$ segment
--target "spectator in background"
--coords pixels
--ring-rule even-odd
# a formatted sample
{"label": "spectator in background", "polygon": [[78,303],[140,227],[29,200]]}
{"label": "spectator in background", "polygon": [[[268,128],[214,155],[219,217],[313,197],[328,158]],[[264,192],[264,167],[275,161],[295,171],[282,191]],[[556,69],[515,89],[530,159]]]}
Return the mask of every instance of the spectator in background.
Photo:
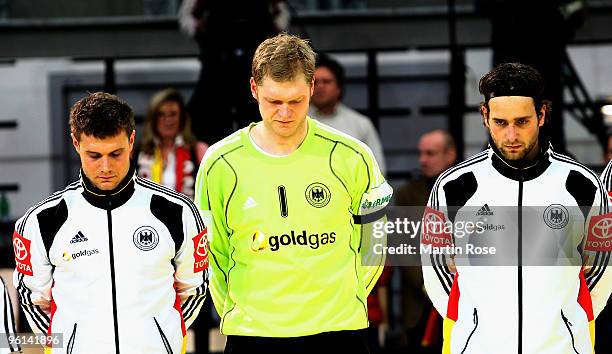
{"label": "spectator in background", "polygon": [[260,119],[257,103],[252,99],[248,84],[251,74],[251,60],[257,46],[264,40],[288,28],[289,12],[283,0],[226,0],[222,1],[212,0],[183,0],[179,13],[179,23],[183,32],[195,39],[200,49],[201,70],[197,84],[188,104],[188,110],[193,120],[193,131],[199,139],[212,143],[217,142],[234,131],[247,125],[251,122]]}
{"label": "spectator in background", "polygon": [[344,92],[345,73],[343,67],[336,61],[330,57],[324,54],[319,54],[317,60],[315,74],[315,89],[311,101],[309,116],[322,122],[365,143],[372,151],[377,161],[382,172],[385,172],[384,154],[378,134],[374,126],[369,118],[348,107],[341,102]]}
{"label": "spectator in background", "polygon": [[454,141],[452,137],[447,131],[441,130],[433,130],[422,135],[418,144],[419,158],[419,162],[422,175],[410,181],[399,189],[396,198],[396,205],[401,206],[425,206],[427,203],[427,199],[435,181],[439,174],[453,165],[457,157],[457,153]]}
{"label": "spectator in background", "polygon": [[144,133],[139,150],[135,153],[137,163],[138,175],[171,188],[188,196],[193,200],[195,177],[199,163],[204,155],[208,145],[196,139],[192,133],[190,116],[186,111],[184,101],[180,93],[176,89],[169,88],[155,94],[150,101],[145,121]]}
{"label": "spectator in background", "polygon": [[[420,267],[416,266],[396,268],[401,272],[402,302],[402,331],[409,349],[415,353],[440,353],[442,341],[441,318],[434,309],[423,288],[423,275]],[[422,174],[399,188],[396,198],[395,204],[400,207],[414,207],[399,211],[403,213],[409,213],[411,219],[417,220],[421,218],[431,190],[438,176],[456,163],[457,153],[453,137],[445,130],[434,130],[421,135],[418,145],[420,170]],[[414,246],[418,247],[418,239],[414,239]]]}

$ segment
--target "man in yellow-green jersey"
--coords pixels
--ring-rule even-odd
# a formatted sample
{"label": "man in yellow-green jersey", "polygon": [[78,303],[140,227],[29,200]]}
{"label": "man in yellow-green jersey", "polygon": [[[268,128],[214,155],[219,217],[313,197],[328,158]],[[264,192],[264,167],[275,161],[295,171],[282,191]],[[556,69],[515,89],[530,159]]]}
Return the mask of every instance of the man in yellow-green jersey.
{"label": "man in yellow-green jersey", "polygon": [[251,91],[258,103],[262,121],[241,129],[208,149],[198,172],[195,202],[213,230],[208,230],[212,272],[210,289],[215,306],[221,317],[221,332],[228,336],[225,353],[287,353],[320,351],[339,346],[346,352],[368,353],[360,330],[368,326],[367,297],[382,271],[384,257],[371,251],[376,240],[369,231],[371,223],[384,217],[384,208],[391,198],[392,190],[383,177],[370,149],[359,141],[307,117],[308,108],[314,85],[315,54],[305,40],[285,33],[262,42],[255,53],[252,66]]}

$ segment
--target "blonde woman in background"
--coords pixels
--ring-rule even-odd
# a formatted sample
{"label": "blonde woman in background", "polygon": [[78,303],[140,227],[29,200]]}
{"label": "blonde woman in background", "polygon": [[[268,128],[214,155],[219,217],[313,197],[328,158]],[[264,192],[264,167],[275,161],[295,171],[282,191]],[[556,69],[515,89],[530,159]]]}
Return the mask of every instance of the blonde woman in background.
{"label": "blonde woman in background", "polygon": [[191,130],[191,120],[186,110],[182,95],[175,89],[169,88],[155,94],[150,101],[145,121],[144,134],[139,149],[135,155],[139,176],[146,178],[166,186],[193,198],[194,190],[195,173],[208,145],[196,139]]}

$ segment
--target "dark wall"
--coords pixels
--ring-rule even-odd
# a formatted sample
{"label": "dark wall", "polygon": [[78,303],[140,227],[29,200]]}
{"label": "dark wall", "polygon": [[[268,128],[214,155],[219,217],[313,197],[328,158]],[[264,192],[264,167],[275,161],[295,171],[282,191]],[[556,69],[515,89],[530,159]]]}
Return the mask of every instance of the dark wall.
{"label": "dark wall", "polygon": [[142,15],[144,12],[144,4],[147,0],[29,0],[25,1],[21,0],[8,0],[7,13],[7,18],[59,18],[82,17],[124,16]]}

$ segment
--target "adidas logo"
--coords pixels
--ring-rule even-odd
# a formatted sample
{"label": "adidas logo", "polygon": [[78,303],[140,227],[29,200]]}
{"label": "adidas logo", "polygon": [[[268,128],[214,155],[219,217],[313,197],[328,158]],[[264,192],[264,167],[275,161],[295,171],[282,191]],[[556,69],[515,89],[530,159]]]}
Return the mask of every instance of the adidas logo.
{"label": "adidas logo", "polygon": [[484,206],[480,208],[476,214],[476,216],[490,216],[494,215],[493,211],[492,211],[488,205],[489,204],[485,204]]}
{"label": "adidas logo", "polygon": [[258,204],[252,197],[248,197],[248,198],[243,205],[242,209],[244,210],[256,207]]}
{"label": "adidas logo", "polygon": [[71,244],[88,241],[88,238],[85,236],[83,234],[80,230],[70,241]]}

